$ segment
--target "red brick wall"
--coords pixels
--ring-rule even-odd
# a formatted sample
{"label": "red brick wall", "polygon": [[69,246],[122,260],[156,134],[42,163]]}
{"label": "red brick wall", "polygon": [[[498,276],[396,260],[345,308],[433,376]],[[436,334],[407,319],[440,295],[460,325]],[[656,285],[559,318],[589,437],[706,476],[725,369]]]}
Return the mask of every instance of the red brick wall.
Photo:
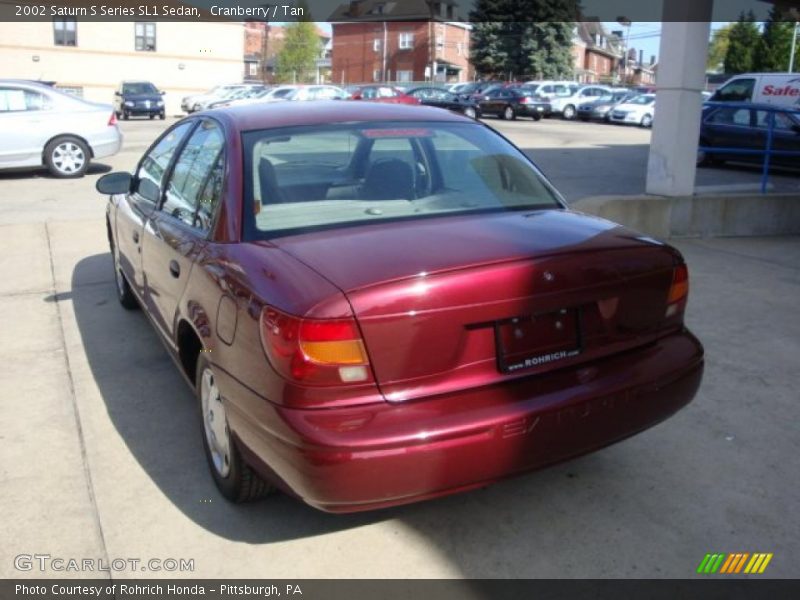
{"label": "red brick wall", "polygon": [[[418,22],[387,22],[384,34],[384,23],[334,23],[332,49],[332,83],[341,84],[373,82],[374,71],[383,69],[384,50],[374,51],[374,42],[376,38],[386,43],[386,68],[389,80],[398,80],[397,71],[412,71],[411,79],[416,81],[425,80],[425,68],[429,63],[432,50],[430,32],[435,27],[444,42],[444,47],[435,49],[437,60],[444,60],[463,67],[462,80],[468,80],[470,76],[468,57],[469,53],[469,36],[463,28],[438,23]],[[414,33],[413,49],[399,49],[399,39],[402,32]],[[460,42],[462,55],[458,54]]]}

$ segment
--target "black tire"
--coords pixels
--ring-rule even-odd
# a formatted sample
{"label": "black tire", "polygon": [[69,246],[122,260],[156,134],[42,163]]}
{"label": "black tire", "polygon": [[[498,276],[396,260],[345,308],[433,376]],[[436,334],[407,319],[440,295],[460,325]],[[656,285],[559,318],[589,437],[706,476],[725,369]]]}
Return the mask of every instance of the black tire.
{"label": "black tire", "polygon": [[230,456],[228,464],[229,470],[225,476],[221,475],[214,463],[209,445],[202,402],[201,389],[203,373],[209,369],[213,378],[213,369],[205,356],[201,353],[198,357],[195,378],[195,391],[201,419],[201,426],[204,450],[211,474],[217,487],[223,496],[231,502],[238,503],[254,501],[264,497],[275,491],[275,488],[263,480],[245,461],[236,445],[235,441],[231,436],[230,443]]}
{"label": "black tire", "polygon": [[539,113],[534,113],[536,114],[532,115],[532,119],[537,122],[541,120],[542,120],[542,115]]}
{"label": "black tire", "polygon": [[112,263],[115,277],[115,287],[120,305],[127,310],[135,310],[140,308],[138,301],[131,288],[120,267],[118,258],[110,226],[107,221],[107,232],[112,259]]}
{"label": "black tire", "polygon": [[565,106],[562,112],[562,118],[566,120],[574,120],[576,115],[576,111],[575,106],[570,104]]}
{"label": "black tire", "polygon": [[159,115],[159,119],[161,120],[165,120],[165,112],[162,111]]}
{"label": "black tire", "polygon": [[516,113],[511,105],[507,105],[502,111],[501,116],[504,120],[516,120]]}
{"label": "black tire", "polygon": [[156,117],[155,116],[154,114],[150,114],[149,117],[150,120],[152,120]]}
{"label": "black tire", "polygon": [[123,116],[122,114],[123,120],[129,120],[130,118],[130,114],[127,112],[129,111],[123,111]]}
{"label": "black tire", "polygon": [[50,141],[45,147],[43,156],[45,164],[52,175],[59,178],[76,178],[84,175],[89,166],[91,158],[91,153],[87,145],[80,139],[73,136],[60,136]]}

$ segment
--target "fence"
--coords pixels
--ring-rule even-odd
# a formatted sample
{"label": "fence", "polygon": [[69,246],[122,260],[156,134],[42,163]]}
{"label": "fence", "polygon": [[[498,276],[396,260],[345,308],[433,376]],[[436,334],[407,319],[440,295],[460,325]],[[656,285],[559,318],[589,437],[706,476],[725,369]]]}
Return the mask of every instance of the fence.
{"label": "fence", "polygon": [[[760,104],[756,105],[742,102],[708,102],[703,106],[747,109],[749,111],[762,111],[767,113],[767,128],[765,144],[763,148],[737,148],[709,146],[699,146],[698,150],[710,155],[721,155],[744,156],[759,155],[763,156],[761,183],[761,193],[765,194],[768,186],[770,168],[773,157],[778,156],[800,157],[800,151],[786,150],[777,150],[773,148],[775,137],[775,113],[786,113],[800,117],[800,105],[796,108],[766,105]],[[800,147],[800,125],[796,123],[791,127]],[[745,127],[753,130],[752,115],[749,115],[750,125]]]}

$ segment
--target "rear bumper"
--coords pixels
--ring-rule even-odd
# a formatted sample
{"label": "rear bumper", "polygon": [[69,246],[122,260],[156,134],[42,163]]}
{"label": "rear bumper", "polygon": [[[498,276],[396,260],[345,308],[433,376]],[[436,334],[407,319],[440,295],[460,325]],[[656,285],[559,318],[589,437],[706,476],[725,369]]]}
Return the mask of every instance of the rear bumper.
{"label": "rear bumper", "polygon": [[229,410],[230,424],[249,461],[264,474],[311,505],[330,512],[353,512],[407,503],[469,489],[599,449],[659,423],[691,401],[700,385],[703,371],[703,348],[688,331],[667,336],[648,346],[584,366],[419,401],[329,410],[294,410],[271,405],[257,422],[238,410]]}
{"label": "rear bumper", "polygon": [[522,115],[531,116],[539,115],[542,116],[546,116],[551,113],[551,109],[549,104],[532,104],[528,105],[520,104],[518,107],[518,114]]}

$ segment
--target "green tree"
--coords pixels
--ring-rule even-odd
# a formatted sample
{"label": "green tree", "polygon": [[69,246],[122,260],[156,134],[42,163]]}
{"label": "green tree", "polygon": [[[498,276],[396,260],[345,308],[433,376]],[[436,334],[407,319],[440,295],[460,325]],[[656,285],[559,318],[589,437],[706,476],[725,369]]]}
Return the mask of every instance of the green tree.
{"label": "green tree", "polygon": [[788,71],[794,26],[793,22],[788,20],[787,15],[775,7],[770,10],[769,19],[765,22],[762,35],[754,54],[754,71],[763,72],[779,72]]}
{"label": "green tree", "polygon": [[295,82],[300,83],[313,82],[316,71],[316,60],[320,57],[321,47],[321,41],[318,35],[315,24],[307,21],[300,21],[287,26],[285,41],[283,46],[276,57],[276,79],[280,82]]}
{"label": "green tree", "polygon": [[734,26],[734,23],[729,23],[714,31],[710,42],[707,63],[706,67],[708,71],[715,72],[721,72],[724,67],[724,63],[729,44],[729,37],[731,30]]}
{"label": "green tree", "polygon": [[724,61],[724,72],[731,74],[750,72],[754,70],[755,62],[755,52],[760,39],[760,34],[753,11],[746,13],[742,12],[738,21],[733,25],[728,36],[728,47]]}
{"label": "green tree", "polygon": [[471,40],[471,61],[481,76],[524,78],[531,77],[571,77],[574,69],[572,50],[573,29],[578,15],[578,2],[574,0],[477,0],[469,17],[474,24]]}

